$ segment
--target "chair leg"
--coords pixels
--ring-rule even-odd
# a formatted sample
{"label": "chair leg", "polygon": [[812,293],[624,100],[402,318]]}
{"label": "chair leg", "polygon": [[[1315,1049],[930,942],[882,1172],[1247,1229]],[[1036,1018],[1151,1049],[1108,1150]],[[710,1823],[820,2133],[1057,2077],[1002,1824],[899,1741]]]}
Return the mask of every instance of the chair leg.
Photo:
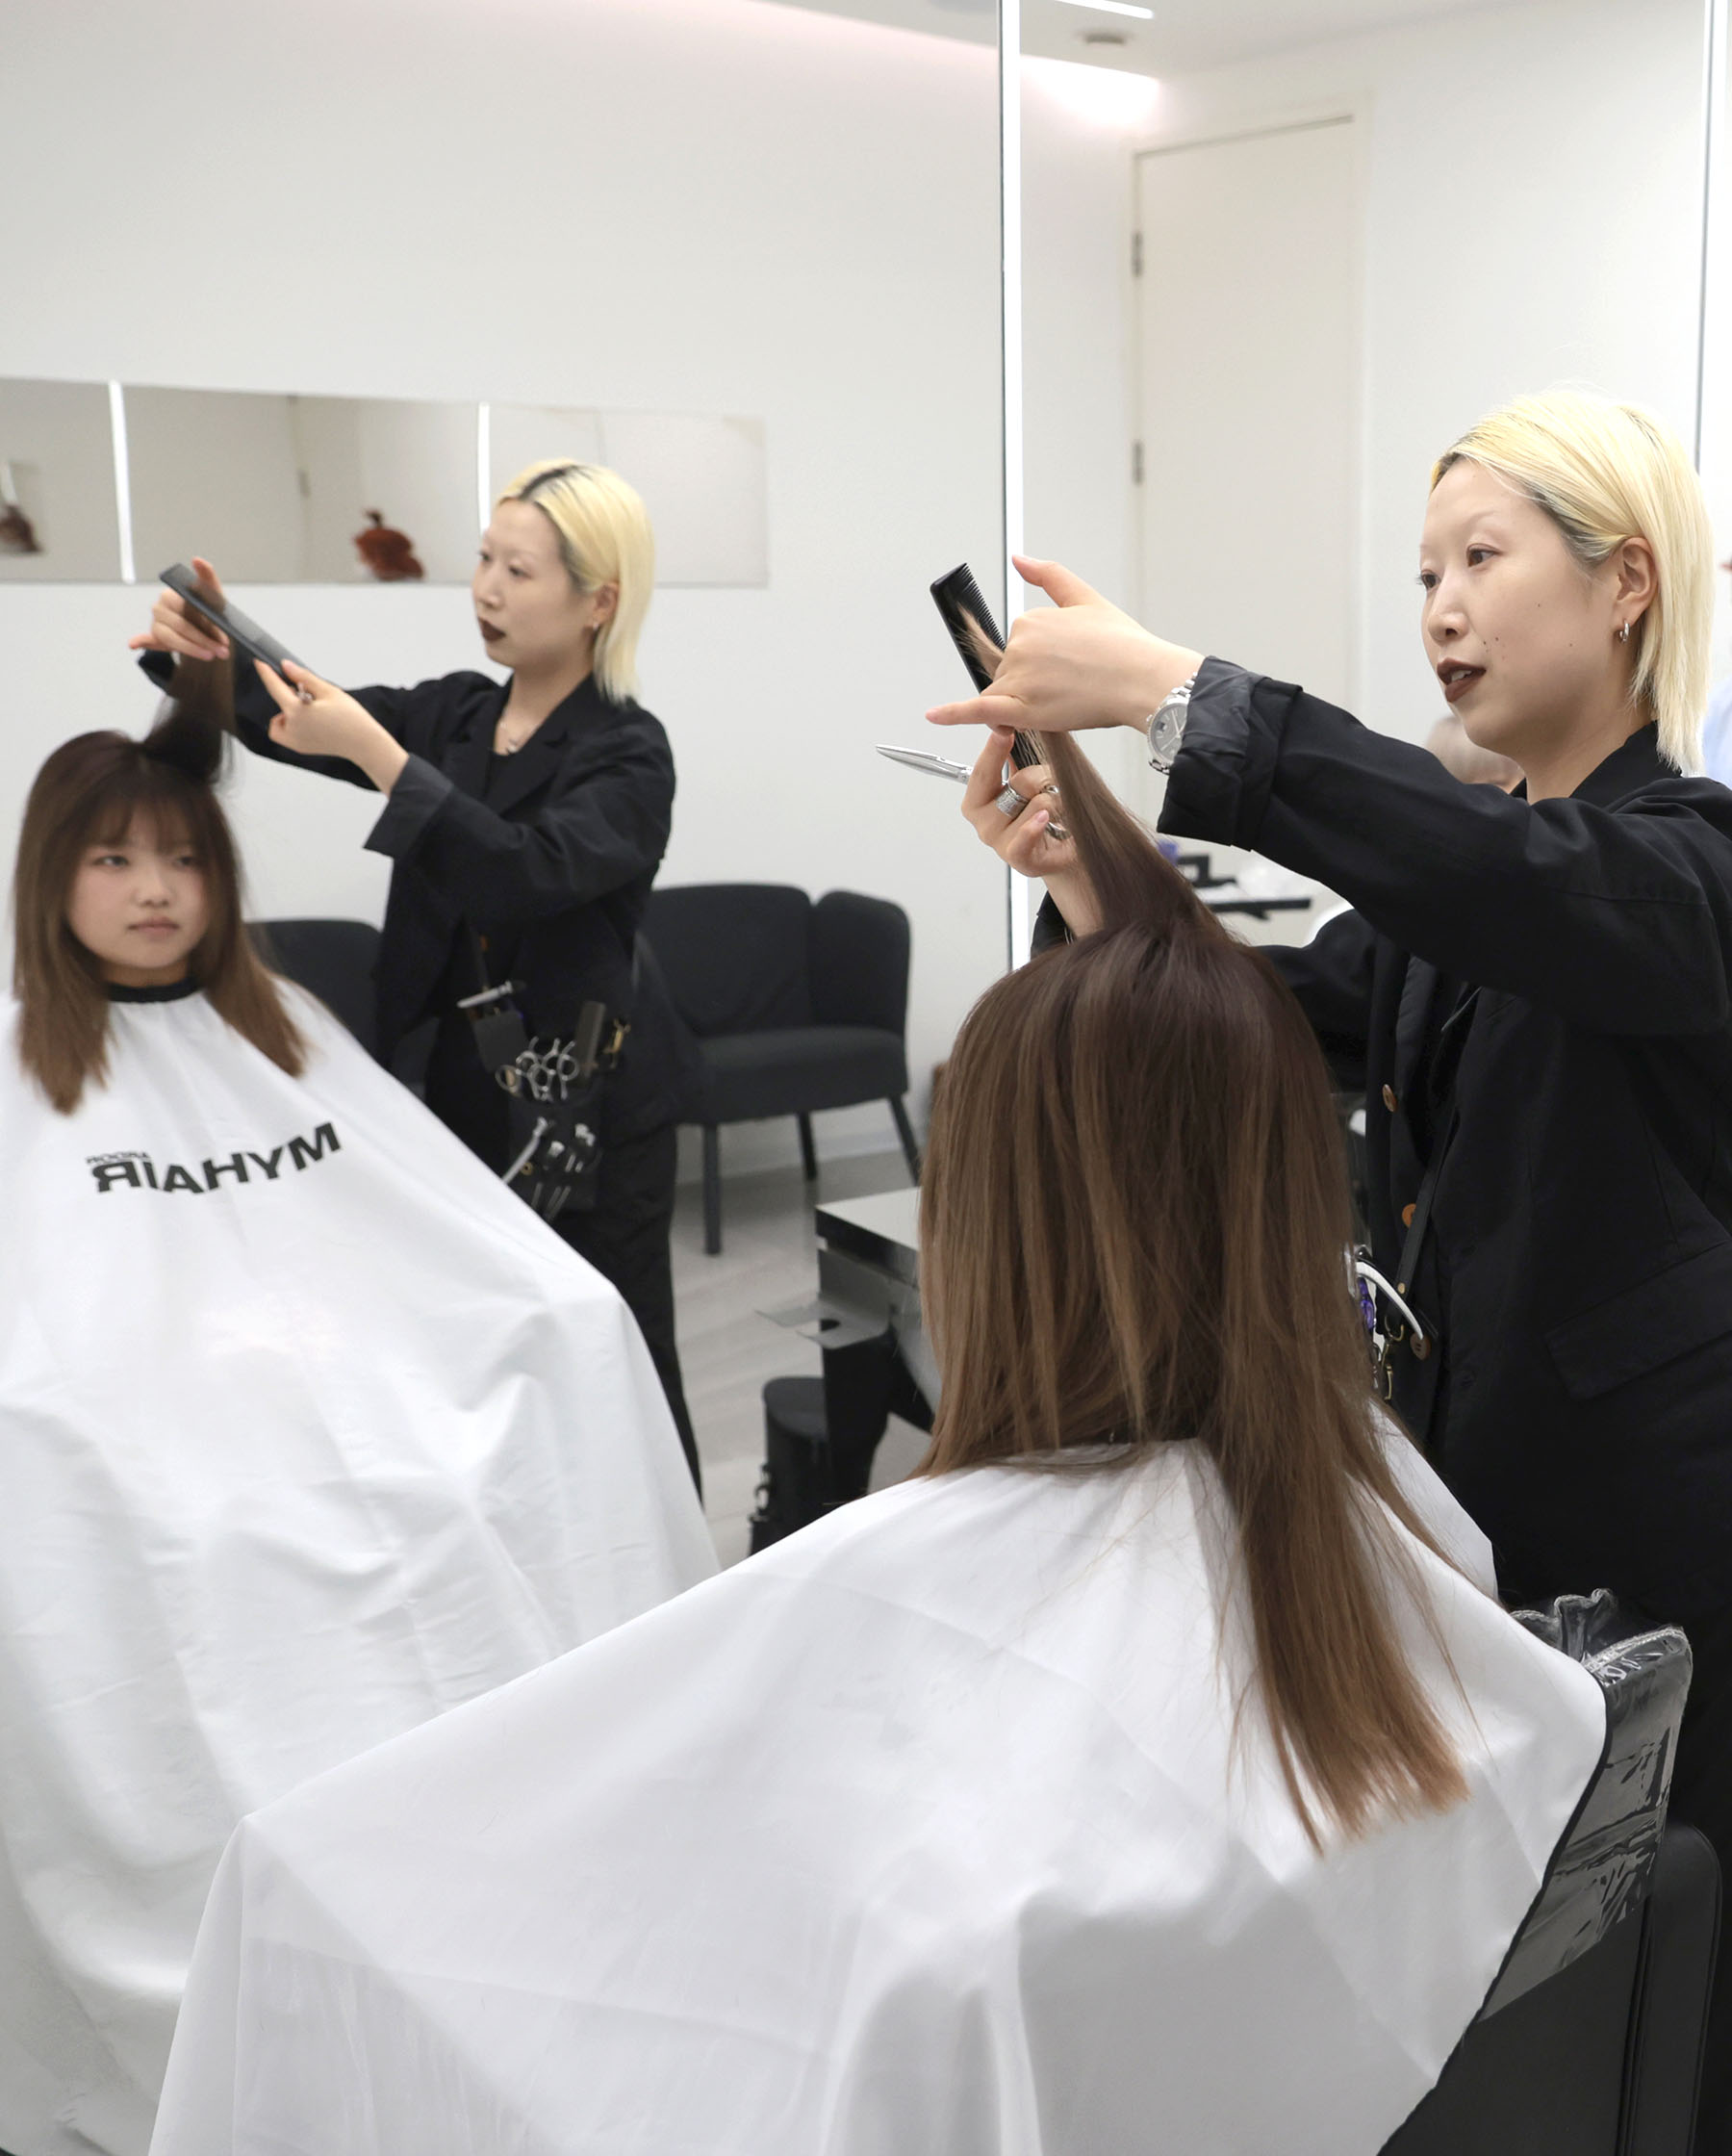
{"label": "chair leg", "polygon": [[815,1183],[818,1178],[818,1170],[810,1114],[799,1113],[797,1116],[799,1126],[804,1180],[808,1183]]}
{"label": "chair leg", "polygon": [[891,1096],[888,1101],[912,1182],[918,1186],[921,1178],[921,1158],[913,1131],[908,1119],[903,1098],[899,1096]]}
{"label": "chair leg", "polygon": [[721,1191],[718,1126],[704,1125],[702,1131],[702,1172],[705,1254],[718,1255],[722,1251]]}

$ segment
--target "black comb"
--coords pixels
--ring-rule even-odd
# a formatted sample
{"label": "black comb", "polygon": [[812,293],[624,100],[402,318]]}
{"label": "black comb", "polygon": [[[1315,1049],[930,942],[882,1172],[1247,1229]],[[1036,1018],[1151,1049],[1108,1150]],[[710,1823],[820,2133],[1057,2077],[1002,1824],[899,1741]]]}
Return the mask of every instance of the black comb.
{"label": "black comb", "polygon": [[[930,588],[933,601],[978,691],[984,691],[996,676],[998,659],[1005,650],[1005,641],[969,566],[965,562],[933,582]],[[1034,736],[1019,731],[1015,732],[1010,760],[1017,769],[1044,762],[1045,754]],[[1067,835],[1057,822],[1051,828],[1056,838]]]}

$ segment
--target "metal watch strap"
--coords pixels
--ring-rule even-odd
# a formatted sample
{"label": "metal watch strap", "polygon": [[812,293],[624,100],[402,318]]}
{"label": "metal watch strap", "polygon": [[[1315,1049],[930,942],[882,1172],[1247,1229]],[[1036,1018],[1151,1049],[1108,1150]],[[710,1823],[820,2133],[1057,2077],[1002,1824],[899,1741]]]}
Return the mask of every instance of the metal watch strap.
{"label": "metal watch strap", "polygon": [[1163,775],[1171,772],[1183,740],[1189,706],[1197,676],[1195,672],[1191,677],[1169,693],[1145,723],[1149,761],[1152,769]]}

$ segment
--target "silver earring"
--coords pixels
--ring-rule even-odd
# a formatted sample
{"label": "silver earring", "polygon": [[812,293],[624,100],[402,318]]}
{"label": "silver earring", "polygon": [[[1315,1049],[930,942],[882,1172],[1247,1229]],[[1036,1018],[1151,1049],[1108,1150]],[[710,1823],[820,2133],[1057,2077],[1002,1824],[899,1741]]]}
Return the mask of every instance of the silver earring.
{"label": "silver earring", "polygon": [[1621,625],[1617,633],[1618,641],[1623,644],[1627,644],[1630,634],[1631,624],[1627,620]]}

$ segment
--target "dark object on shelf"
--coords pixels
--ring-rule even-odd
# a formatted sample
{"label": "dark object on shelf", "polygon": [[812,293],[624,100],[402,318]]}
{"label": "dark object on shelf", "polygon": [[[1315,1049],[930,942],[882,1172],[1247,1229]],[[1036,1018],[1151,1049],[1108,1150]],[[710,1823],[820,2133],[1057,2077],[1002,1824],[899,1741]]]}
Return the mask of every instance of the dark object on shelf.
{"label": "dark object on shelf", "polygon": [[251,922],[247,927],[264,962],[318,998],[370,1054],[376,1053],[374,972],[380,941],[379,930],[369,924],[353,920],[311,918]]}
{"label": "dark object on shelf", "polygon": [[354,536],[354,546],[369,575],[377,581],[421,580],[425,570],[415,553],[413,542],[405,532],[385,524],[382,512],[372,509],[364,511],[369,526]]}
{"label": "dark object on shelf", "polygon": [[1664,1825],[1673,1752],[1690,1673],[1689,1648],[1677,1629],[1639,1626],[1605,1593],[1560,1599],[1549,1611],[1521,1613],[1520,1622],[1589,1668],[1606,1692],[1608,1753],[1484,2008],[1432,2091],[1385,2147],[1386,2156],[1691,2156],[1719,1925],[1719,1873],[1713,1848],[1694,1827]]}
{"label": "dark object on shelf", "polygon": [[825,1413],[823,1377],[782,1376],[764,1385],[765,1456],[750,1528],[750,1550],[753,1554],[823,1515],[834,1503],[831,1465]]}
{"label": "dark object on shelf", "polygon": [[898,1354],[894,1339],[888,1335],[825,1351],[823,1377],[788,1376],[770,1380],[763,1389],[766,1447],[755,1509],[749,1526],[752,1553],[812,1523],[836,1506],[867,1494],[875,1452],[890,1413],[930,1432],[932,1412]]}
{"label": "dark object on shelf", "polygon": [[792,1114],[798,1116],[805,1178],[817,1179],[811,1114],[880,1099],[889,1105],[912,1180],[919,1181],[919,1153],[904,1106],[907,1079],[904,1040],[910,939],[907,914],[892,902],[851,892],[830,892],[814,904],[802,890],[786,886],[727,884],[661,887],[651,892],[643,925],[679,1016],[695,1036],[702,1067],[687,1120],[702,1126],[705,1250],[721,1250],[720,1126]]}

